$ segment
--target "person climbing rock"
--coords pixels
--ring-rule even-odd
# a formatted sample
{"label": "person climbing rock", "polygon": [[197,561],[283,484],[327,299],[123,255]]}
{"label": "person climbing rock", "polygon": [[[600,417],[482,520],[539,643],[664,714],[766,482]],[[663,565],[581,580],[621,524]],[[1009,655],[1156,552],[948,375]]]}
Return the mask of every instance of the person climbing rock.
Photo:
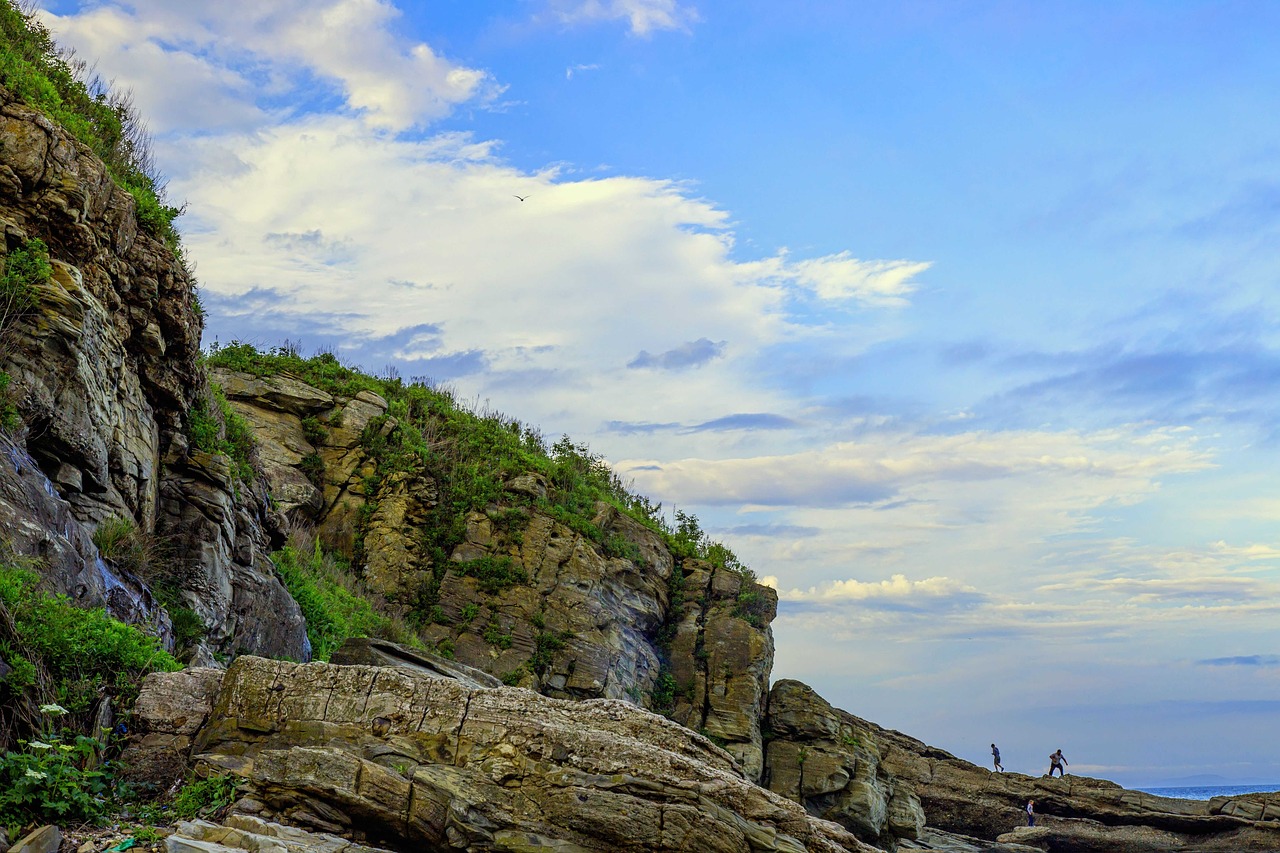
{"label": "person climbing rock", "polygon": [[1050,759],[1051,763],[1048,776],[1052,777],[1055,769],[1059,771],[1060,777],[1065,775],[1064,766],[1068,764],[1062,753],[1060,747],[1057,751],[1050,755]]}
{"label": "person climbing rock", "polygon": [[993,757],[994,767],[996,771],[1003,772],[1003,768],[1001,762],[1001,757],[1000,752],[996,745],[992,742],[991,749]]}

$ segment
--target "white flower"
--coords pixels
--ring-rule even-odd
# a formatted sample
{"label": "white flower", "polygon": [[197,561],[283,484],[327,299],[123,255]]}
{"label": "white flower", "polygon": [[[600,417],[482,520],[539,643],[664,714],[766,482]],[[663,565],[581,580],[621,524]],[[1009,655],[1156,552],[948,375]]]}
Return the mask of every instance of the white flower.
{"label": "white flower", "polygon": [[29,746],[34,749],[45,750],[52,749],[52,745],[38,740],[29,741]]}
{"label": "white flower", "polygon": [[40,711],[45,714],[56,716],[64,715],[68,713],[67,709],[55,703],[48,704],[44,704],[40,706]]}
{"label": "white flower", "polygon": [[35,769],[28,768],[25,772],[25,777],[40,780],[45,780],[48,776],[44,773],[33,770]]}

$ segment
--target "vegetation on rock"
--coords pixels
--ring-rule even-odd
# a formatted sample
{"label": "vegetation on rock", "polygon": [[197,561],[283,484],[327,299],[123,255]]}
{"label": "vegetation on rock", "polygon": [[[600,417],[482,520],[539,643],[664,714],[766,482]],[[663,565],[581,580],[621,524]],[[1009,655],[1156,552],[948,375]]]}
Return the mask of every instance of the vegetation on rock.
{"label": "vegetation on rock", "polygon": [[95,701],[105,696],[124,704],[132,703],[142,676],[152,671],[176,671],[182,667],[160,647],[159,640],[106,615],[105,610],[78,608],[64,596],[51,594],[40,587],[40,576],[12,557],[0,563],[0,656],[11,669],[0,681],[0,737],[17,730],[38,729],[40,721],[33,709],[40,705],[56,703],[70,712],[69,723],[84,722],[92,712]]}
{"label": "vegetation on rock", "polygon": [[212,401],[199,396],[188,414],[189,420],[188,433],[194,447],[205,452],[227,456],[231,461],[233,475],[241,482],[251,482],[253,478],[252,454],[255,444],[252,429],[246,421],[232,410],[220,388],[216,385],[210,385]]}
{"label": "vegetation on rock", "polygon": [[315,660],[327,661],[346,639],[354,637],[377,637],[420,646],[413,632],[397,619],[382,612],[388,607],[376,608],[371,601],[378,599],[356,579],[341,559],[324,551],[317,540],[309,548],[291,544],[271,555],[276,569],[290,594],[300,606],[307,623],[307,633]]}
{"label": "vegetation on rock", "polygon": [[[0,278],[0,354],[4,353],[7,338],[16,321],[33,311],[39,305],[39,287],[49,281],[52,273],[47,246],[38,237],[10,250],[4,260],[4,271]],[[7,433],[15,430],[19,424],[19,412],[9,396],[10,374],[0,370],[0,430]]]}
{"label": "vegetation on rock", "polygon": [[177,252],[180,239],[172,223],[182,209],[165,203],[163,184],[152,163],[149,138],[126,93],[112,92],[107,84],[91,72],[88,64],[54,43],[50,31],[13,0],[0,0],[0,83],[28,106],[38,109],[86,145],[104,162],[115,181],[135,198],[137,220],[144,229],[167,242]]}

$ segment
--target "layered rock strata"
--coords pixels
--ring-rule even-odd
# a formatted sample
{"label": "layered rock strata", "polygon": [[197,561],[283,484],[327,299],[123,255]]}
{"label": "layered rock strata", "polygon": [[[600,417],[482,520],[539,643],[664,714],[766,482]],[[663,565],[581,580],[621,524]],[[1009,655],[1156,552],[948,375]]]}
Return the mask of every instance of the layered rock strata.
{"label": "layered rock strata", "polygon": [[835,824],[812,817],[793,802],[754,785],[741,776],[733,759],[704,737],[628,703],[607,700],[563,701],[515,688],[475,688],[394,668],[291,663],[241,656],[228,671],[212,717],[195,744],[201,772],[227,772],[243,778],[246,794],[232,810],[403,849],[478,851],[695,851],[699,853],[830,853],[874,850]]}
{"label": "layered rock strata", "polygon": [[145,623],[164,637],[167,619],[146,592],[147,579],[129,577],[123,567],[105,565],[92,542],[92,532],[107,518],[129,519],[146,535],[171,547],[165,575],[191,580],[180,593],[201,617],[212,640],[205,653],[247,651],[306,657],[305,636],[299,610],[275,579],[267,559],[273,533],[264,493],[233,481],[223,461],[193,453],[185,436],[192,406],[208,393],[197,359],[202,322],[193,297],[193,281],[168,244],[138,226],[133,197],[114,183],[102,162],[61,128],[0,90],[0,225],[8,254],[38,238],[48,245],[53,276],[36,287],[37,304],[30,312],[0,317],[0,368],[13,378],[9,394],[21,414],[22,428],[4,439],[9,464],[0,465],[0,513],[12,551],[40,559],[48,585],[87,605],[104,605],[125,621]]}

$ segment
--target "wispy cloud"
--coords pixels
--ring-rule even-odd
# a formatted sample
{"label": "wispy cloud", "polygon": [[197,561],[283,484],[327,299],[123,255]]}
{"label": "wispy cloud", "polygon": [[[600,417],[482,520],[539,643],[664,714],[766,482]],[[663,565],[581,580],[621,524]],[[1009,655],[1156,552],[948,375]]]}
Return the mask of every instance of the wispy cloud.
{"label": "wispy cloud", "polygon": [[632,34],[639,36],[647,36],[658,30],[677,30],[686,31],[701,19],[695,7],[676,0],[551,0],[552,11],[561,22],[568,24],[600,21],[627,20]]}
{"label": "wispy cloud", "polygon": [[565,72],[566,80],[572,80],[576,74],[586,71],[598,70],[601,67],[597,64],[578,64],[567,67]]}
{"label": "wispy cloud", "polygon": [[1196,663],[1204,666],[1227,667],[1252,667],[1269,668],[1280,667],[1280,655],[1272,654],[1256,654],[1254,655],[1223,657],[1200,660]]}
{"label": "wispy cloud", "polygon": [[902,260],[860,260],[847,251],[816,258],[791,261],[784,250],[774,257],[759,262],[746,268],[754,275],[781,282],[793,282],[823,300],[835,301],[852,300],[868,305],[884,307],[899,307],[907,304],[907,297],[916,290],[915,278],[933,265],[929,262]]}
{"label": "wispy cloud", "polygon": [[[886,500],[924,483],[1002,481],[1024,477],[1091,479],[1107,483],[1098,491],[1111,501],[1119,498],[1118,486],[1141,493],[1154,489],[1154,478],[1162,474],[1200,470],[1210,465],[1208,457],[1174,433],[1124,430],[1086,434],[1038,432],[972,432],[950,435],[915,435],[889,431],[871,433],[861,442],[843,442],[786,456],[758,456],[736,459],[684,459],[657,464],[654,460],[622,460],[617,465],[623,473],[645,465],[646,473],[636,479],[658,494],[680,494],[699,503],[740,505],[829,507]],[[1157,452],[1146,446],[1154,439],[1159,443]]]}

